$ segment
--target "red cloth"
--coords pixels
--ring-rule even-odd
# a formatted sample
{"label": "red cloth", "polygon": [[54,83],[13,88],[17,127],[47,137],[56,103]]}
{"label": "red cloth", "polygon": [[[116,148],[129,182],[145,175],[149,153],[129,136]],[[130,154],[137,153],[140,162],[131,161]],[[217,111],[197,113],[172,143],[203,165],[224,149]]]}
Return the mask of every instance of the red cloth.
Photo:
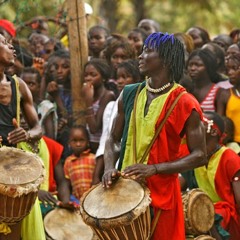
{"label": "red cloth", "polygon": [[43,136],[43,138],[48,148],[49,152],[49,192],[53,192],[56,191],[56,183],[54,177],[54,169],[61,157],[63,150],[63,146],[54,140],[45,136]]}
{"label": "red cloth", "polygon": [[0,27],[1,27],[7,31],[12,37],[15,37],[16,35],[16,31],[13,23],[5,19],[0,19]]}
{"label": "red cloth", "polygon": [[[184,222],[180,185],[178,179],[178,173],[174,174],[163,174],[155,175],[147,179],[147,183],[151,192],[152,204],[155,212],[159,207],[162,211],[154,235],[152,239],[157,240],[161,239],[162,240],[176,239],[180,240],[185,239]],[[190,94],[186,93],[180,99],[162,129],[161,132],[153,145],[149,154],[148,164],[156,164],[166,162],[174,161],[178,159],[181,140],[181,134],[184,127],[185,123],[191,114],[193,110],[197,110],[202,120],[202,112],[199,104],[195,98]],[[165,103],[156,125],[157,128],[175,99],[185,89],[181,87],[177,87],[168,97]]]}
{"label": "red cloth", "polygon": [[215,184],[216,190],[222,201],[215,204],[215,209],[216,213],[220,214],[224,218],[222,224],[223,228],[229,232],[231,236],[230,240],[240,240],[240,216],[237,212],[235,203],[234,194],[231,183],[234,176],[240,169],[240,157],[234,152],[230,149],[224,150],[224,152],[219,163],[215,177]]}

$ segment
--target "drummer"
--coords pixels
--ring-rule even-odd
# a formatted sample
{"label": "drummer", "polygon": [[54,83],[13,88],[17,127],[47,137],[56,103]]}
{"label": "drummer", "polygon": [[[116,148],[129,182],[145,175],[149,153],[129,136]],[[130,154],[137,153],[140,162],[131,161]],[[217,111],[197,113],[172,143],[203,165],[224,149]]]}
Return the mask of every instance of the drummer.
{"label": "drummer", "polygon": [[204,112],[207,133],[206,135],[208,163],[207,168],[205,166],[198,168],[193,171],[189,171],[182,173],[181,184],[183,191],[186,187],[193,188],[199,188],[209,195],[214,204],[216,214],[215,219],[215,226],[211,230],[211,235],[217,239],[240,239],[240,157],[232,150],[222,145],[221,141],[224,131],[224,121],[216,112]]}
{"label": "drummer", "polygon": [[[4,72],[6,68],[14,64],[15,55],[15,51],[12,45],[8,43],[5,37],[0,34],[0,117],[0,141],[1,145],[4,145],[16,147],[19,142],[25,141],[33,143],[38,141],[42,135],[41,128],[38,122],[38,117],[33,104],[31,93],[24,82],[19,77],[16,82],[11,76],[7,76]],[[44,240],[45,238],[40,208],[37,200],[31,212],[32,216],[32,219],[36,219],[35,223],[28,221],[29,226],[25,225],[25,229],[29,229],[30,236],[22,236],[22,239],[35,239]],[[19,121],[20,115],[17,108],[17,97],[18,89],[19,89],[21,98],[21,109],[30,128],[27,132],[23,128],[19,127]],[[18,224],[11,228],[12,232],[6,235],[6,239],[16,240],[20,240],[20,225]],[[5,225],[4,231],[0,232],[1,239],[5,239],[4,232],[7,233],[9,229]],[[0,222],[1,230],[3,224]],[[19,88],[17,86],[19,83]],[[27,216],[24,220],[28,218]]]}
{"label": "drummer", "polygon": [[[119,98],[118,109],[110,135],[106,143],[104,157],[105,169],[102,181],[103,187],[110,188],[114,180],[119,176],[121,170],[124,177],[134,177],[137,181],[146,180],[148,186],[151,192],[152,206],[155,216],[152,222],[157,222],[155,230],[151,239],[158,240],[160,235],[162,240],[176,239],[181,240],[185,239],[184,222],[180,187],[178,177],[179,172],[201,166],[206,163],[206,149],[204,128],[202,122],[202,112],[198,103],[191,94],[185,93],[181,96],[151,148],[149,153],[146,158],[142,160],[143,164],[139,163],[144,153],[154,136],[155,130],[163,120],[166,113],[175,100],[185,89],[177,84],[183,74],[184,66],[184,48],[181,42],[172,35],[165,33],[157,32],[148,36],[144,44],[142,53],[139,57],[139,71],[148,77],[144,83],[130,85],[125,87]],[[186,134],[188,148],[190,149],[190,154],[183,158],[179,159],[177,154],[181,139]],[[132,117],[134,100],[139,84],[141,87],[136,103],[136,122]],[[115,169],[115,163],[120,155],[119,170]],[[134,155],[137,157],[134,162]]]}

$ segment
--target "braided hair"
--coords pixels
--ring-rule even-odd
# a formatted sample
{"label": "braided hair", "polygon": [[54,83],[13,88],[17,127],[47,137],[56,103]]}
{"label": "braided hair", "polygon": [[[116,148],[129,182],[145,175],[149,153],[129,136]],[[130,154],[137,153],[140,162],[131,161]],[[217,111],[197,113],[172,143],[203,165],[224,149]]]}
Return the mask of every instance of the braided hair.
{"label": "braided hair", "polygon": [[150,49],[156,50],[158,52],[159,56],[163,61],[165,65],[169,68],[170,73],[171,81],[179,82],[183,74],[184,67],[185,63],[184,56],[184,47],[182,43],[176,38],[175,38],[173,34],[164,33],[160,32],[157,32],[150,34],[147,38],[144,43],[144,46]]}

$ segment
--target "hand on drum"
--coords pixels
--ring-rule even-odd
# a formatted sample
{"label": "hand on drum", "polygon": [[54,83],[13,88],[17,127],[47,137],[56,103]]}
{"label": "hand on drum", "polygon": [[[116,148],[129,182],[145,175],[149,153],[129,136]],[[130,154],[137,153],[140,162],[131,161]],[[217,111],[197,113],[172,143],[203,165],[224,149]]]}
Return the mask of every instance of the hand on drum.
{"label": "hand on drum", "polygon": [[57,205],[58,201],[53,195],[53,194],[47,191],[41,190],[39,190],[38,195],[39,200],[40,200],[46,208],[48,205],[55,206]]}
{"label": "hand on drum", "polygon": [[102,176],[102,181],[103,187],[108,188],[111,186],[114,181],[118,179],[121,175],[121,173],[116,169],[110,169],[106,171],[105,170],[103,177]]}
{"label": "hand on drum", "polygon": [[23,141],[26,141],[28,136],[27,132],[21,127],[19,127],[17,122],[15,118],[12,120],[13,126],[14,124],[15,129],[9,133],[7,138],[9,143],[14,144],[16,144]]}
{"label": "hand on drum", "polygon": [[76,209],[79,209],[80,205],[74,202],[70,202],[64,203],[60,201],[58,201],[57,205],[58,207],[67,209],[73,211]]}
{"label": "hand on drum", "polygon": [[146,179],[144,178],[149,177],[156,174],[156,170],[157,170],[155,166],[154,165],[140,164],[135,164],[125,168],[122,173],[122,176],[125,177],[129,177],[134,179],[137,180]]}

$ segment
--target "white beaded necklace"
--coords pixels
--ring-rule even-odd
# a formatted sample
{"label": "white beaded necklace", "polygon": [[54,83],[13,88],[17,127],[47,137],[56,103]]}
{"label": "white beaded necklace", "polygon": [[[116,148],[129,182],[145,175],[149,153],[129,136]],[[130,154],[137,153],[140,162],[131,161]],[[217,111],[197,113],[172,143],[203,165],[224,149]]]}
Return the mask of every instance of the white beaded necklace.
{"label": "white beaded necklace", "polygon": [[166,89],[167,88],[172,84],[169,82],[161,87],[157,89],[151,88],[149,84],[149,82],[150,78],[149,78],[147,79],[146,80],[146,89],[150,92],[155,93],[159,93]]}

